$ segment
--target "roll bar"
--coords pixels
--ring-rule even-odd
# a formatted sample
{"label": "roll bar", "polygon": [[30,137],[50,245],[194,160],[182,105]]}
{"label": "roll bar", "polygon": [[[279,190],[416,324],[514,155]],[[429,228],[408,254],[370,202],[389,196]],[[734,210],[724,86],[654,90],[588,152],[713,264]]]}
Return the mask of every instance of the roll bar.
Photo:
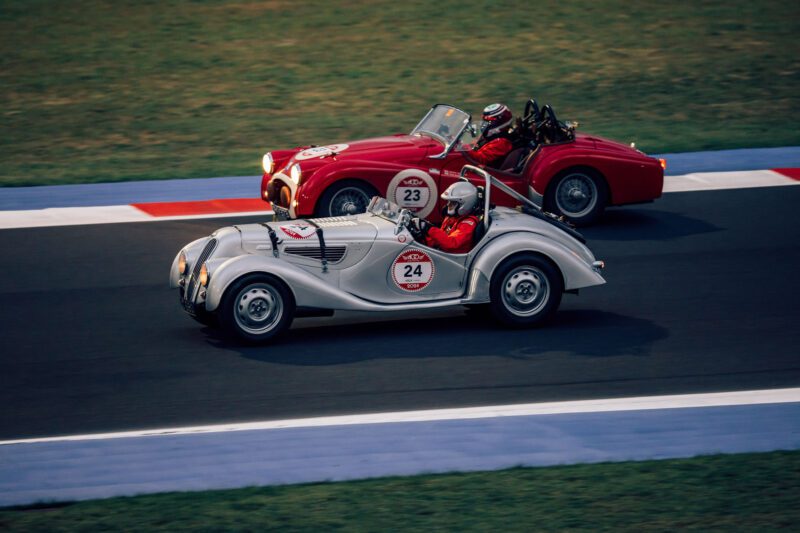
{"label": "roll bar", "polygon": [[466,174],[471,172],[485,179],[484,208],[484,224],[487,231],[489,226],[489,219],[488,215],[490,208],[490,190],[492,185],[496,187],[513,198],[534,209],[540,212],[542,211],[541,207],[505,184],[485,170],[472,165],[465,165],[460,172],[460,179],[467,181]]}

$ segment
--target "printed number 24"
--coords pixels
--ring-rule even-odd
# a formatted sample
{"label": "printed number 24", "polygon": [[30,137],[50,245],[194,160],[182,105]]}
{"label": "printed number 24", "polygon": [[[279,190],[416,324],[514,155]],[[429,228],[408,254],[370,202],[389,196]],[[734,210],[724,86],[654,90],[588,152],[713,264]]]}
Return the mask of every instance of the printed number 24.
{"label": "printed number 24", "polygon": [[422,269],[420,264],[415,267],[411,265],[405,265],[404,277],[422,276]]}
{"label": "printed number 24", "polygon": [[411,201],[418,202],[421,198],[421,193],[420,189],[406,189],[404,192],[404,201],[408,202]]}

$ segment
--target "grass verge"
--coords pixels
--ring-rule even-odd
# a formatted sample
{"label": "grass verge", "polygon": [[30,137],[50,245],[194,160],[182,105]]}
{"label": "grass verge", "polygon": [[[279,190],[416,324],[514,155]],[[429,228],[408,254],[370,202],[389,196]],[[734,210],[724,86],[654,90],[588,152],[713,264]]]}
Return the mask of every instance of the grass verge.
{"label": "grass verge", "polygon": [[583,130],[638,144],[644,151],[677,151],[800,144],[800,4],[794,0],[724,0],[682,4],[650,0],[628,3],[605,0],[482,3],[459,0],[357,1],[166,1],[80,0],[73,2],[6,0],[0,8],[0,115],[0,186],[258,174],[262,151],[303,144],[318,144],[410,130],[433,102],[450,102],[477,114],[488,102],[505,101],[518,113],[529,94],[553,104],[561,117],[581,120]]}
{"label": "grass verge", "polygon": [[797,528],[800,523],[800,451],[757,454],[705,456],[693,459],[564,466],[547,468],[518,468],[497,472],[436,475],[193,493],[177,493],[92,501],[57,507],[36,506],[26,509],[0,510],[0,528],[23,531],[188,530],[405,531],[652,531],[699,530],[762,531]]}

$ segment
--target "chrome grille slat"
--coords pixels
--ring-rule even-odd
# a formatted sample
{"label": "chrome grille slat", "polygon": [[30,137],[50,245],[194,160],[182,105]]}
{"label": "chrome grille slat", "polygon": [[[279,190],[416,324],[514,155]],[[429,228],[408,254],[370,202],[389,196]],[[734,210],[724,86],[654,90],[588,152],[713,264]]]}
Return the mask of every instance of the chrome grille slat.
{"label": "chrome grille slat", "polygon": [[[283,249],[284,253],[318,260],[322,260],[322,255],[321,248],[312,246],[308,247],[300,246],[288,246]],[[325,250],[326,254],[326,259],[331,263],[335,263],[341,261],[345,254],[346,250],[346,246],[326,246]]]}
{"label": "chrome grille slat", "polygon": [[184,306],[188,308],[192,306],[194,301],[196,284],[203,264],[210,256],[213,252],[217,244],[217,239],[212,238],[203,249],[193,267],[189,282],[186,290],[184,294]]}

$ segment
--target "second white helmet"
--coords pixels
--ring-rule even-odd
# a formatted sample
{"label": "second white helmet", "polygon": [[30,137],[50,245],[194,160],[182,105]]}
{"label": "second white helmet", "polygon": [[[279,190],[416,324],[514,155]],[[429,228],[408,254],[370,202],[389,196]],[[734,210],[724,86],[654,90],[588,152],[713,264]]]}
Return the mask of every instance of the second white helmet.
{"label": "second white helmet", "polygon": [[463,216],[471,214],[475,209],[478,199],[478,193],[477,188],[472,184],[464,181],[454,183],[447,188],[441,195],[442,199],[448,202],[447,207],[447,214],[450,216]]}

